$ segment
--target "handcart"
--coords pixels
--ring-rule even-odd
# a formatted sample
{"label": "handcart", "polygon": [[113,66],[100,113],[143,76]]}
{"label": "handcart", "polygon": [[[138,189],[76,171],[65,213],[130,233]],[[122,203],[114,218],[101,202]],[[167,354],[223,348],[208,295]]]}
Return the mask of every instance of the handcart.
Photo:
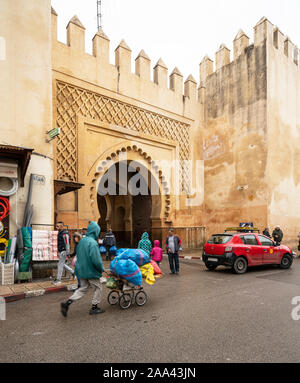
{"label": "handcart", "polygon": [[131,305],[135,303],[139,307],[143,306],[148,302],[148,297],[142,286],[140,287],[134,285],[126,280],[115,274],[110,271],[105,271],[109,278],[113,278],[116,283],[116,286],[110,289],[112,290],[108,295],[107,299],[109,304],[113,306],[118,304],[123,310],[128,309]]}

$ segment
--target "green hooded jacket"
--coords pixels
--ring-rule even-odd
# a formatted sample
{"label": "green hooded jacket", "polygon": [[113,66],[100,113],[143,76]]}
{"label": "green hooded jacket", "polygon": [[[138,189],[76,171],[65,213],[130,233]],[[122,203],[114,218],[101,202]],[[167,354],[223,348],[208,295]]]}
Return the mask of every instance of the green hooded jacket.
{"label": "green hooded jacket", "polygon": [[101,278],[104,269],[97,241],[100,233],[100,228],[98,224],[94,222],[91,222],[88,227],[86,235],[87,236],[81,239],[76,249],[77,258],[75,270],[76,275],[81,279],[97,279]]}
{"label": "green hooded jacket", "polygon": [[138,249],[144,250],[150,257],[150,254],[152,250],[152,245],[150,239],[149,241],[149,236],[147,232],[145,232],[142,236],[140,242],[139,240]]}

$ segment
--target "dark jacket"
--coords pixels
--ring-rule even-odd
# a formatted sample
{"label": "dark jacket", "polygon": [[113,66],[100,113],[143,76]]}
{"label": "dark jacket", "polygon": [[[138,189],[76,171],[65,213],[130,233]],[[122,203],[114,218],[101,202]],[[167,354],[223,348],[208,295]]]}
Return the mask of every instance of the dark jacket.
{"label": "dark jacket", "polygon": [[116,246],[116,240],[115,236],[112,232],[108,232],[105,236],[103,241],[103,245],[109,248],[113,246]]}
{"label": "dark jacket", "polygon": [[[180,238],[176,235],[174,235],[175,239],[174,237],[175,249],[175,253],[179,253],[178,252],[181,246],[181,242]],[[166,247],[167,253],[169,253],[168,248],[169,250],[169,240],[170,236],[168,236],[165,243]]]}
{"label": "dark jacket", "polygon": [[263,236],[264,235],[268,237],[271,238],[271,236],[268,230],[264,230],[263,232]]}
{"label": "dark jacket", "polygon": [[275,242],[280,243],[282,242],[283,237],[283,233],[281,229],[277,230],[278,229],[275,229],[272,234],[272,236]]}
{"label": "dark jacket", "polygon": [[100,228],[98,224],[94,222],[90,222],[86,235],[79,243],[76,249],[77,260],[75,270],[76,275],[81,279],[97,279],[101,278],[104,269],[101,256],[100,255],[99,246],[97,242],[100,232]]}
{"label": "dark jacket", "polygon": [[58,252],[68,251],[69,253],[70,249],[70,237],[68,232],[66,231],[68,230],[63,230],[58,232],[57,242],[58,246]]}

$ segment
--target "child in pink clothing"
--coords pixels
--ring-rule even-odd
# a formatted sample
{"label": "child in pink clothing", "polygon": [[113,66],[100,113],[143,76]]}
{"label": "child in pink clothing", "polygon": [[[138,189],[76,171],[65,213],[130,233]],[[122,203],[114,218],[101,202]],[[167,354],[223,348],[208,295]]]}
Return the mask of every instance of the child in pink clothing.
{"label": "child in pink clothing", "polygon": [[157,240],[154,241],[154,246],[150,254],[151,256],[153,261],[155,261],[158,265],[159,266],[162,261],[163,251],[161,247],[160,249],[160,242]]}

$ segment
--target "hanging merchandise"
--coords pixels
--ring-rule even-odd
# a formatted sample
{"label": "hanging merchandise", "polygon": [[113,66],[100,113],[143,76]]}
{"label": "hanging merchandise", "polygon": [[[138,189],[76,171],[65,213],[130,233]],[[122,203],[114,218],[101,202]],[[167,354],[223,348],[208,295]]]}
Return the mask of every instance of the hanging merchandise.
{"label": "hanging merchandise", "polygon": [[[9,215],[10,211],[10,204],[8,199],[4,197],[0,197],[0,221],[2,221]],[[0,192],[2,195],[3,193],[0,190]]]}
{"label": "hanging merchandise", "polygon": [[23,238],[24,247],[25,251],[24,254],[24,258],[21,265],[20,266],[20,272],[29,272],[32,258],[32,244],[31,240],[30,233],[27,227],[21,229],[22,234]]}
{"label": "hanging merchandise", "polygon": [[33,260],[34,261],[57,261],[58,259],[57,240],[58,232],[56,231],[36,230],[32,230],[32,235]]}

